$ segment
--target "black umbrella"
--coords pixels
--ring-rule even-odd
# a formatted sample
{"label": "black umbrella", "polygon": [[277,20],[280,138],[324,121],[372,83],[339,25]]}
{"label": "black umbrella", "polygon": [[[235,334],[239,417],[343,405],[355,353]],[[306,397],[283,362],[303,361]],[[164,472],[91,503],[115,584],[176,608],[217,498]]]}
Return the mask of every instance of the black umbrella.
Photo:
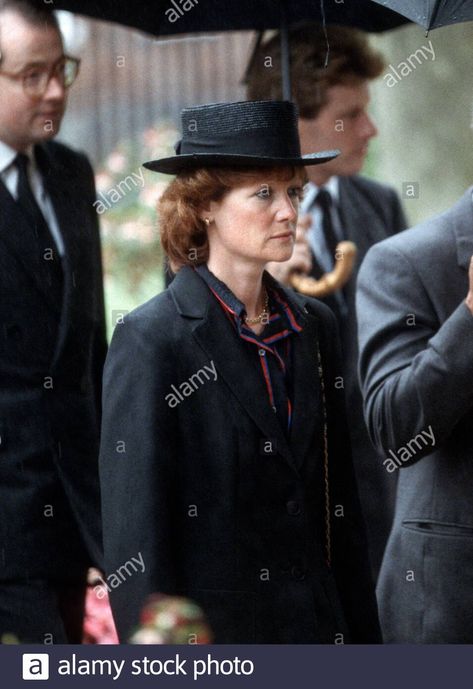
{"label": "black umbrella", "polygon": [[473,20],[473,0],[371,0],[385,8],[389,8],[403,15],[411,21],[421,25],[428,30],[465,21]]}
{"label": "black umbrella", "polygon": [[[369,0],[276,0],[191,0],[156,0],[145,3],[132,3],[127,0],[55,0],[55,8],[127,25],[154,35],[164,36],[186,33],[220,31],[281,29],[282,81],[284,98],[291,99],[288,27],[302,21],[315,21],[323,23],[348,25],[370,31],[382,31],[394,28],[407,22],[406,18]],[[42,4],[43,0],[37,0],[38,4]]]}
{"label": "black umbrella", "polygon": [[[54,8],[65,10],[134,27],[151,34],[163,36],[184,33],[210,31],[279,29],[283,20],[289,25],[302,21],[323,21],[324,17],[327,23],[347,25],[370,31],[382,31],[394,28],[406,22],[406,18],[388,9],[378,6],[370,0],[288,0],[150,0],[141,2],[125,0],[54,0]],[[44,0],[37,0],[38,4],[43,4]]]}

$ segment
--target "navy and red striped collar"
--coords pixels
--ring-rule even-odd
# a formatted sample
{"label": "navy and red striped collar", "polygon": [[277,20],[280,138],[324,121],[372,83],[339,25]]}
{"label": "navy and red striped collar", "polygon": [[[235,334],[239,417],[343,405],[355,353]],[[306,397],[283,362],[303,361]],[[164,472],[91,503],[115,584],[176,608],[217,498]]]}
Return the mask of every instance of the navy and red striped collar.
{"label": "navy and red striped collar", "polygon": [[[266,270],[263,275],[263,281],[270,297],[270,303],[271,311],[269,321],[269,325],[262,334],[269,336],[261,338],[269,345],[286,336],[293,333],[299,333],[303,327],[304,315],[302,310],[299,306],[280,286]],[[244,304],[238,299],[230,289],[209,270],[206,264],[201,264],[193,268],[206,283],[225,311],[235,322],[241,336],[243,331],[250,331],[244,323],[246,313]]]}

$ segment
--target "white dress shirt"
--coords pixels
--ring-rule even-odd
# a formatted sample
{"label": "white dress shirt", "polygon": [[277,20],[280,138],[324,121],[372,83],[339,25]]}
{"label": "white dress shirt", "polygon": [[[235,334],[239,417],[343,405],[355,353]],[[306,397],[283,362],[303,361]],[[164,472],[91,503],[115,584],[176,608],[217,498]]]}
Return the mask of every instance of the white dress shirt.
{"label": "white dress shirt", "polygon": [[[33,152],[33,147],[24,153],[30,158],[29,173],[29,179],[31,188],[35,198],[43,214],[52,236],[56,244],[58,251],[62,257],[65,253],[65,249],[58,222],[51,201],[44,188],[42,177],[37,167]],[[18,152],[0,140],[0,178],[14,199],[17,200],[18,175],[18,171],[14,162]]]}

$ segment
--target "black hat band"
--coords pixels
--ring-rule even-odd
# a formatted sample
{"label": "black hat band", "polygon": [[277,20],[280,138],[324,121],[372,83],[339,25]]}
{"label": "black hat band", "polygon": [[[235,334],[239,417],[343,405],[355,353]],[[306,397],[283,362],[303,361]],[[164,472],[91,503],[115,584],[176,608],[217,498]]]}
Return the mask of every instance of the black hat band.
{"label": "black hat band", "polygon": [[197,135],[179,141],[175,148],[177,155],[202,154],[217,154],[259,156],[269,156],[277,158],[297,158],[301,155],[298,137],[286,129],[284,132],[264,130],[264,134],[257,130],[251,130],[237,136],[233,134],[216,134],[211,137],[201,138]]}

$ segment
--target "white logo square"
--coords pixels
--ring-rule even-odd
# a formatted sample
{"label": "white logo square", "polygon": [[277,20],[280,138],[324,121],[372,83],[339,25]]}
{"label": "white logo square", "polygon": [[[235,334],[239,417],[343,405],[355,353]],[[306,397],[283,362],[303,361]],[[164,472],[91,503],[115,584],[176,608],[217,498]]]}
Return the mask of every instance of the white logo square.
{"label": "white logo square", "polygon": [[22,667],[22,676],[24,680],[49,680],[49,655],[42,653],[34,653],[32,654],[23,654],[22,659],[23,660]]}

